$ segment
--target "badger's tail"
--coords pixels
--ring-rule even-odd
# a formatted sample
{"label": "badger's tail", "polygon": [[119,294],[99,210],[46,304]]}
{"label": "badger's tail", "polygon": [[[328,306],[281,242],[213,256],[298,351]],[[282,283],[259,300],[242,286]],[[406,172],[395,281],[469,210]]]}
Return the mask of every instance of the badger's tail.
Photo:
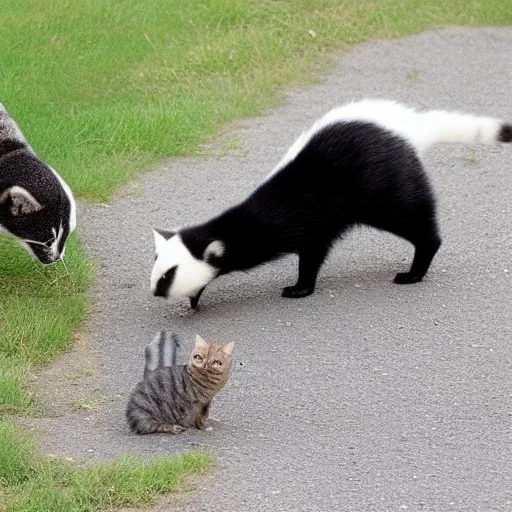
{"label": "badger's tail", "polygon": [[150,373],[158,368],[167,367],[176,365],[177,354],[177,350],[180,345],[179,341],[176,335],[172,334],[170,340],[164,331],[159,331],[152,342],[145,347],[145,359],[144,378],[146,378]]}
{"label": "badger's tail", "polygon": [[411,130],[408,138],[418,151],[422,152],[434,144],[443,142],[474,143],[483,143],[490,144],[499,142],[512,143],[512,123],[506,123],[498,119],[467,114],[461,114],[453,112],[435,110],[418,114],[417,122],[410,126]]}

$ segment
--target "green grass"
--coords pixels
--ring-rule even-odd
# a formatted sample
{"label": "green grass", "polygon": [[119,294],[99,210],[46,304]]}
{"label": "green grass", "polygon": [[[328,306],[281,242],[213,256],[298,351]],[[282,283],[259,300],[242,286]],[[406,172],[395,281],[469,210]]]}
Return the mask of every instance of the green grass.
{"label": "green grass", "polygon": [[26,251],[12,237],[2,236],[0,242],[0,419],[3,413],[21,413],[31,405],[31,398],[26,389],[26,379],[32,365],[37,365],[49,360],[69,345],[74,332],[85,314],[87,302],[87,292],[92,276],[92,266],[84,257],[75,237],[71,237],[68,243],[65,262],[50,266],[42,266],[30,257]]}
{"label": "green grass", "polygon": [[328,65],[330,52],[372,38],[400,36],[443,24],[503,24],[512,22],[512,0],[295,0],[214,0],[206,1],[174,0],[75,1],[71,0],[0,0],[2,19],[0,26],[0,97],[19,122],[34,147],[61,172],[80,196],[96,200],[106,200],[123,183],[166,157],[192,153],[223,124],[237,117],[253,115],[274,104],[283,85],[308,79]]}
{"label": "green grass", "polygon": [[409,80],[417,80],[420,75],[420,71],[416,70],[409,70],[406,75]]}
{"label": "green grass", "polygon": [[114,402],[119,400],[119,397],[115,396],[96,396],[92,397],[84,397],[74,400],[74,407],[78,410],[91,410],[96,409],[106,404]]}
{"label": "green grass", "polygon": [[0,510],[7,512],[81,512],[104,511],[122,507],[146,507],[154,504],[158,495],[177,491],[182,484],[185,476],[203,472],[212,464],[212,454],[205,451],[186,452],[175,457],[145,462],[134,457],[125,457],[102,464],[91,464],[81,468],[69,461],[37,457],[31,440],[19,432],[12,423],[6,421],[0,422]]}

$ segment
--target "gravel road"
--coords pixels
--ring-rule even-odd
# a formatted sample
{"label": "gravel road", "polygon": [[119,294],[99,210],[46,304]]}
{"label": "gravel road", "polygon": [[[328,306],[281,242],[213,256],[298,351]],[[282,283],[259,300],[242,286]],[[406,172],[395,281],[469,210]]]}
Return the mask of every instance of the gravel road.
{"label": "gravel road", "polygon": [[[439,199],[439,216],[444,243],[423,283],[403,287],[391,283],[396,272],[409,268],[413,247],[394,236],[368,229],[358,230],[337,246],[321,273],[315,295],[299,300],[282,299],[281,287],[294,283],[297,260],[291,257],[248,273],[222,277],[207,288],[196,313],[182,315],[184,306],[150,296],[148,287],[153,258],[152,226],[173,227],[204,220],[244,197],[267,175],[299,133],[332,106],[363,97],[394,99],[421,108],[446,108],[512,119],[512,28],[461,28],[453,27],[394,41],[375,41],[338,56],[332,73],[319,83],[287,92],[282,106],[258,118],[237,122],[205,149],[205,156],[172,160],[127,188],[118,200],[108,206],[82,206],[79,227],[87,251],[98,263],[92,312],[84,328],[88,357],[97,363],[92,376],[80,376],[77,386],[108,398],[97,409],[56,408],[56,416],[31,420],[45,452],[98,461],[128,452],[149,456],[173,453],[197,445],[210,447],[217,453],[217,467],[202,481],[183,509],[190,512],[395,511],[512,511],[512,285],[512,147],[443,145],[432,148],[424,159]],[[124,423],[125,400],[142,373],[144,346],[160,328],[179,332],[186,355],[197,331],[208,339],[236,341],[234,369],[229,383],[214,401],[212,431],[191,431],[179,436],[133,436]],[[71,357],[75,363],[81,352],[76,350],[48,370],[59,384]],[[40,392],[55,403],[48,391]]]}

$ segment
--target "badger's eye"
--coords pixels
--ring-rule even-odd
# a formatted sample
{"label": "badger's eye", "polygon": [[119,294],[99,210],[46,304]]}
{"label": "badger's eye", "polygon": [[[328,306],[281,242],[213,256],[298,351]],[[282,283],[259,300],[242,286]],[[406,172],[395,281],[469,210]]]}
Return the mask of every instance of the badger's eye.
{"label": "badger's eye", "polygon": [[203,359],[199,354],[195,354],[192,358],[198,362],[202,362],[203,360]]}
{"label": "badger's eye", "polygon": [[214,360],[213,364],[218,366],[222,366],[222,362],[218,360]]}

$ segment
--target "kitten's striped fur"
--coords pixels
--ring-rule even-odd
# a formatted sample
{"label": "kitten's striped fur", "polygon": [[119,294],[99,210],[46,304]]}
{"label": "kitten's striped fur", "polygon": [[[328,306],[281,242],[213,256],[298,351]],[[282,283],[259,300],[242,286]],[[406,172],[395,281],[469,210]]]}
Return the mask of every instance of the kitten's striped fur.
{"label": "kitten's striped fur", "polygon": [[152,371],[145,370],[145,378],[137,384],[128,401],[126,416],[131,430],[139,434],[162,433],[178,434],[193,426],[201,430],[206,428],[209,411],[213,397],[225,384],[228,378],[234,342],[223,344],[208,343],[197,334],[195,345],[187,365],[160,366]]}
{"label": "kitten's striped fur", "polygon": [[169,339],[164,331],[159,331],[154,340],[145,347],[145,359],[144,378],[148,377],[149,373],[159,368],[167,367],[176,365],[177,349],[181,346],[177,337],[173,332],[170,339]]}

